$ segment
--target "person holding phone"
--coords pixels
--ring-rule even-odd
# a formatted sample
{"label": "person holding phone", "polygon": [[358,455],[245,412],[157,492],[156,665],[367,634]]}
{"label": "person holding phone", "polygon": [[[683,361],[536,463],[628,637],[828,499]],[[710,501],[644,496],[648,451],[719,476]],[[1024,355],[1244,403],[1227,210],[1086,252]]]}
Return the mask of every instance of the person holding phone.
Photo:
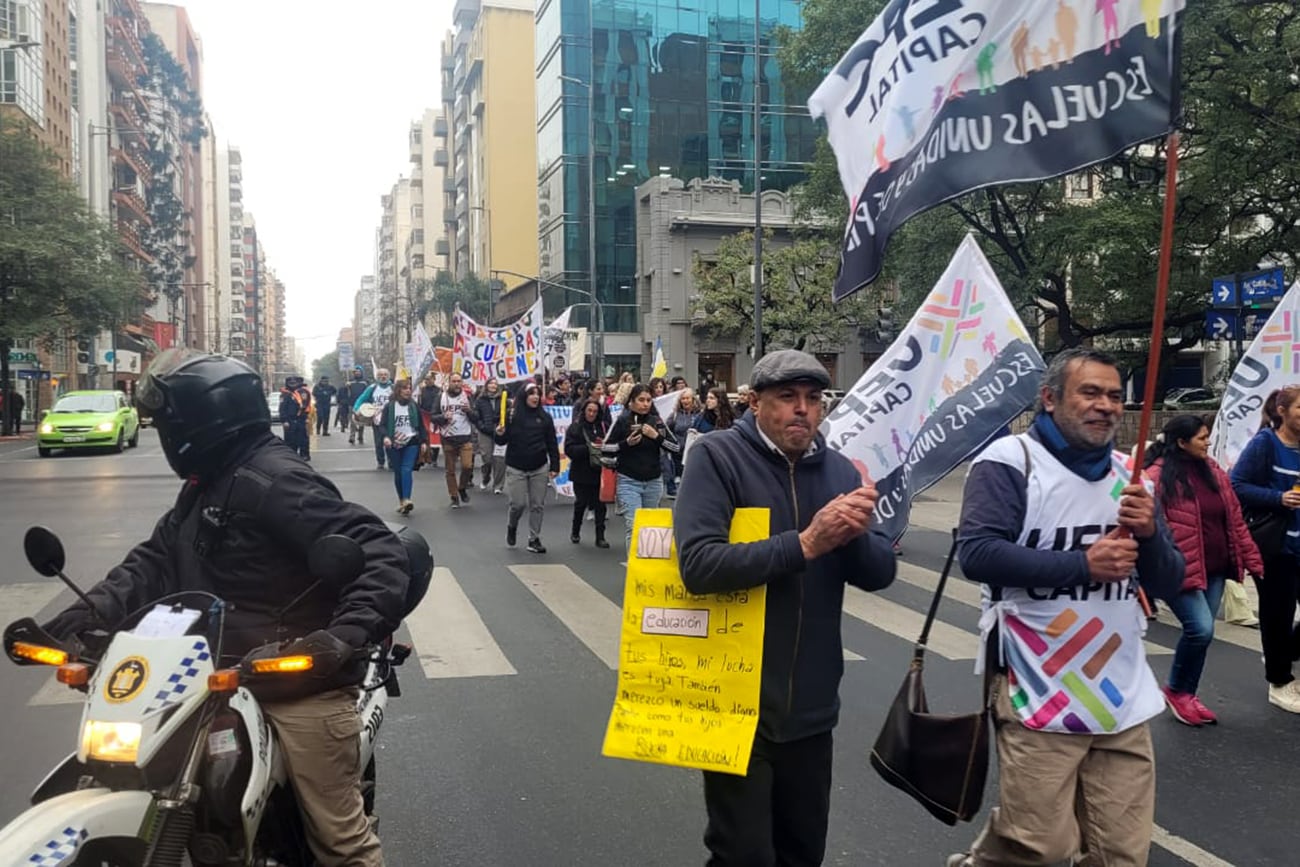
{"label": "person holding phone", "polygon": [[616,458],[617,484],[616,498],[626,523],[625,543],[629,554],[635,514],[638,508],[658,508],[664,493],[664,483],[660,460],[661,450],[671,455],[679,451],[680,445],[668,430],[655,408],[650,387],[644,384],[635,384],[629,391],[624,410],[614,424],[602,447],[604,456]]}

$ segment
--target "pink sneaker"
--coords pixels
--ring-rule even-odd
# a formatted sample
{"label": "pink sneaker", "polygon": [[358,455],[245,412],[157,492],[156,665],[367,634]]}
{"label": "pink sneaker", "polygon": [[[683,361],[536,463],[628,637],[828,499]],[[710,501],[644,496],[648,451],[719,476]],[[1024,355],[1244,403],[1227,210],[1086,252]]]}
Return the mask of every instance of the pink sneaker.
{"label": "pink sneaker", "polygon": [[1198,696],[1192,695],[1191,700],[1192,706],[1199,716],[1203,724],[1213,725],[1218,723],[1217,715],[1202,703]]}
{"label": "pink sneaker", "polygon": [[1192,694],[1175,692],[1163,685],[1161,688],[1168,706],[1176,719],[1183,724],[1193,727],[1199,727],[1203,721],[1195,706],[1195,698]]}

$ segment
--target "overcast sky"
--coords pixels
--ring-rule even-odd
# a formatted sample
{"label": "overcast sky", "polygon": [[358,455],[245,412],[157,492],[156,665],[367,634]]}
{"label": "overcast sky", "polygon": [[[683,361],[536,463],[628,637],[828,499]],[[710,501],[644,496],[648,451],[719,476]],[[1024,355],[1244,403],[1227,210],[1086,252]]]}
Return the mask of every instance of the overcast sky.
{"label": "overcast sky", "polygon": [[308,362],[333,349],[339,329],[351,325],[352,301],[361,276],[373,271],[375,230],[381,219],[380,198],[401,175],[411,176],[407,135],[410,122],[440,102],[439,44],[450,23],[452,0],[378,0],[365,4],[338,4],[288,0],[185,0],[184,5],[204,47],[203,96],[219,146],[237,145],[242,153],[244,205],[253,214],[271,266],[287,286],[287,333],[305,343]]}

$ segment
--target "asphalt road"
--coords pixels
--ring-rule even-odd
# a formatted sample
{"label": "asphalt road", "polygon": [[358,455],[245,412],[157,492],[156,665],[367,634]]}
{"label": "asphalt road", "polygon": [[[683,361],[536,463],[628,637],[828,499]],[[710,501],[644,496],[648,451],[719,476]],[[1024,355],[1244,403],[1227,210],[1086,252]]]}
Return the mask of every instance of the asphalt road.
{"label": "asphalt road", "polygon": [[[583,546],[569,544],[567,500],[548,508],[544,538],[551,552],[541,556],[504,547],[505,498],[476,494],[469,508],[448,510],[441,470],[426,469],[416,476],[416,510],[409,520],[432,540],[441,573],[420,616],[401,632],[418,651],[402,671],[404,696],[391,700],[379,750],[380,825],[389,865],[686,865],[703,863],[703,808],[699,773],[602,758],[600,750],[617,674],[602,658],[592,632],[607,634],[606,609],[622,603],[622,523],[611,518],[611,551],[593,549],[589,522]],[[1201,695],[1223,718],[1216,728],[1189,729],[1164,716],[1152,722],[1158,758],[1157,840],[1151,865],[1295,865],[1298,847],[1300,720],[1267,705],[1256,632],[1231,628],[1210,652]],[[941,865],[946,854],[965,848],[979,825],[947,829],[878,778],[865,759],[910,657],[910,640],[928,602],[927,584],[941,567],[961,485],[954,479],[920,498],[905,545],[900,580],[877,600],[868,598],[865,618],[844,616],[844,646],[863,659],[845,663],[827,865]],[[48,524],[66,541],[69,574],[91,583],[143,537],[180,488],[163,461],[154,432],[146,430],[138,449],[126,453],[38,459],[30,442],[0,442],[0,618],[53,614],[72,594],[36,575],[24,561],[20,539],[29,524]],[[74,746],[80,707],[48,685],[49,671],[0,664],[0,731],[5,732],[0,822],[18,814],[45,771]],[[978,682],[970,673],[978,611],[970,605],[972,586],[960,580],[941,611],[940,652],[931,653],[925,677],[935,710],[968,711],[977,701]],[[352,498],[390,516],[395,500],[390,474],[375,471],[371,447],[352,448],[337,434],[318,443],[314,464]],[[454,614],[461,625],[481,621],[482,642],[449,646],[431,625]],[[1167,673],[1177,632],[1158,622],[1148,634],[1156,674]],[[540,593],[532,565],[559,565]],[[985,807],[996,797],[991,780]]]}

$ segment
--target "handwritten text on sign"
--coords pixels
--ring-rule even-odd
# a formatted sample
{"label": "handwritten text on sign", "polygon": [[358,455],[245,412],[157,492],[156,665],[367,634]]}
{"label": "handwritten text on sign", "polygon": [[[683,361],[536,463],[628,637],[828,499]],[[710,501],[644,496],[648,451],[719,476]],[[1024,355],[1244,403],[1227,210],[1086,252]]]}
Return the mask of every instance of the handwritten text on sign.
{"label": "handwritten text on sign", "polygon": [[[603,747],[606,756],[746,775],[758,720],[766,588],[759,587],[732,593],[701,595],[689,593],[682,583],[672,529],[672,511],[667,509],[640,509],[636,513],[624,598],[618,688]],[[730,535],[731,543],[755,542],[769,537],[770,514],[768,509],[738,509],[733,518]]]}

